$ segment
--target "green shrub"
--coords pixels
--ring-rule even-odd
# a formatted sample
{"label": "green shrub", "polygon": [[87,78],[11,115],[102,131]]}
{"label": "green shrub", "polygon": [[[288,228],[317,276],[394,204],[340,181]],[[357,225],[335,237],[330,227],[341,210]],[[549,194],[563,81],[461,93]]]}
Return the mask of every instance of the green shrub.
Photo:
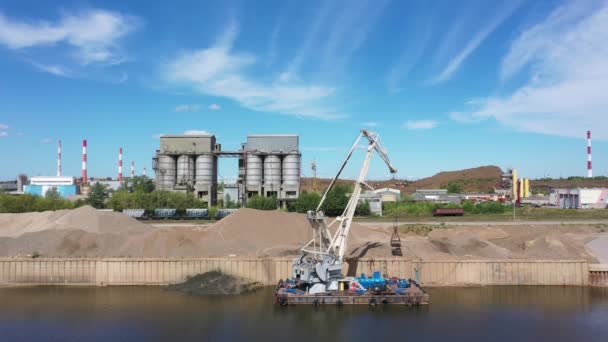
{"label": "green shrub", "polygon": [[277,203],[277,198],[273,196],[274,197],[267,197],[257,196],[258,195],[251,197],[247,202],[247,207],[249,208],[261,210],[276,210],[278,206]]}
{"label": "green shrub", "polygon": [[299,213],[305,213],[311,210],[316,210],[317,207],[321,199],[321,197],[318,193],[314,192],[310,192],[303,191],[299,196],[297,200],[294,202],[293,207],[294,210]]}

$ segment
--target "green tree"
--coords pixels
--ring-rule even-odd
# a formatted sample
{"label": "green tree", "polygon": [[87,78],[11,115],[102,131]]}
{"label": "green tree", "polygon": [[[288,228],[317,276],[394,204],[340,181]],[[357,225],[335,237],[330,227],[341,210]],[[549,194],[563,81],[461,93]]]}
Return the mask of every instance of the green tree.
{"label": "green tree", "polygon": [[349,193],[352,192],[352,188],[348,185],[344,184],[337,184],[329,191],[323,204],[322,208],[326,215],[331,216],[336,216],[341,215],[349,201]]}
{"label": "green tree", "polygon": [[154,181],[146,176],[135,176],[128,180],[125,180],[120,189],[130,192],[152,193],[155,189]]}
{"label": "green tree", "polygon": [[247,207],[249,208],[261,210],[276,210],[278,205],[276,197],[264,197],[256,195],[252,197],[247,201]]}
{"label": "green tree", "polygon": [[448,193],[453,194],[457,193],[461,193],[463,190],[462,186],[460,183],[456,182],[449,182],[447,187]]}
{"label": "green tree", "polygon": [[294,208],[296,212],[301,213],[305,213],[311,210],[315,210],[317,207],[322,197],[316,192],[311,192],[303,191],[298,198],[294,203]]}
{"label": "green tree", "polygon": [[89,194],[87,199],[87,203],[95,208],[100,209],[105,207],[105,203],[109,196],[109,191],[107,186],[103,184],[99,183],[95,183],[95,184],[91,186]]}
{"label": "green tree", "polygon": [[367,201],[363,201],[358,204],[355,211],[355,215],[358,216],[369,216],[371,215],[371,211],[369,202]]}

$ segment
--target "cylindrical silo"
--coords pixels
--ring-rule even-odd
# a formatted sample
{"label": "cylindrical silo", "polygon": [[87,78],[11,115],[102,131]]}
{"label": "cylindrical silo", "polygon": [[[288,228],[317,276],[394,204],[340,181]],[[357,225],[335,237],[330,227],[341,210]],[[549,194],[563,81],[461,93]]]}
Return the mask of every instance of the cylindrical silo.
{"label": "cylindrical silo", "polygon": [[283,159],[282,165],[283,175],[283,186],[293,188],[298,188],[300,183],[300,155],[293,153],[286,155]]}
{"label": "cylindrical silo", "polygon": [[177,160],[177,184],[185,184],[189,182],[194,180],[194,163],[191,156],[187,155],[180,155]]}
{"label": "cylindrical silo", "polygon": [[161,191],[162,190],[171,190],[174,188],[176,181],[176,162],[173,156],[167,155],[159,155],[158,158],[157,183]]}
{"label": "cylindrical silo", "polygon": [[262,178],[262,160],[261,156],[252,154],[246,154],[246,185],[247,189],[253,191],[257,191],[260,186],[261,188]]}
{"label": "cylindrical silo", "polygon": [[195,173],[195,181],[196,185],[213,185],[217,183],[217,174],[216,161],[214,156],[210,154],[206,154],[197,156],[195,164],[196,168]]}
{"label": "cylindrical silo", "polygon": [[265,157],[263,164],[264,166],[264,187],[266,191],[273,190],[279,190],[281,183],[281,160],[280,156],[276,155],[269,155]]}

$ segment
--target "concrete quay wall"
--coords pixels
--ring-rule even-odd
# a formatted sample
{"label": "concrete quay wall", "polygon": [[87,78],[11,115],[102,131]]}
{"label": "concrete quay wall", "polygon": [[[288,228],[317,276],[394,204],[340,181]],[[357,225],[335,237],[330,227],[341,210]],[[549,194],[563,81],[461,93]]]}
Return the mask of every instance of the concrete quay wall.
{"label": "concrete quay wall", "polygon": [[[163,285],[183,282],[190,276],[214,270],[251,279],[266,285],[274,285],[280,280],[291,276],[292,268],[292,258],[272,258],[268,259],[246,258],[199,258],[185,259],[155,258],[18,258],[0,258],[0,286],[39,285],[87,285],[92,286],[125,285]],[[582,260],[478,260],[416,261],[399,258],[373,259],[364,258],[347,262],[344,266],[344,275],[358,275],[364,273],[370,277],[374,271],[379,271],[383,274],[405,278],[419,279],[423,286],[473,286],[496,285],[562,285],[585,286],[595,282],[598,269],[602,269],[602,265],[591,265]]]}

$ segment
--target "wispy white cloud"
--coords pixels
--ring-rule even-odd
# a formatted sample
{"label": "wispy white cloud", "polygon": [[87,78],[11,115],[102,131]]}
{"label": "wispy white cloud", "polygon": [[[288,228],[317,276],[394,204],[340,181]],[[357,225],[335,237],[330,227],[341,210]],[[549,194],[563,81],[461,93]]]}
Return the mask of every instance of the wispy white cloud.
{"label": "wispy white cloud", "polygon": [[407,121],[404,125],[404,128],[408,130],[429,130],[437,127],[439,123],[439,122],[435,120],[425,119],[423,120],[411,120]]}
{"label": "wispy white cloud", "polygon": [[480,30],[476,32],[463,48],[456,55],[451,58],[447,64],[438,75],[429,82],[431,84],[438,84],[449,80],[453,75],[461,67],[464,62],[486,39],[492,33],[507,19],[519,8],[522,2],[521,0],[513,0],[505,3],[505,5],[495,11],[497,13],[489,22],[484,25],[482,25]]}
{"label": "wispy white cloud", "polygon": [[210,110],[214,110],[212,111],[219,110],[221,109],[221,106],[218,104],[214,104],[216,103],[209,105],[208,108]]}
{"label": "wispy white cloud", "polygon": [[41,139],[40,142],[42,144],[49,144],[53,142],[53,139],[49,138],[43,138],[45,139]]}
{"label": "wispy white cloud", "polygon": [[474,103],[475,109],[453,113],[454,118],[469,120],[481,120],[492,118],[505,125],[523,131],[573,137],[582,137],[587,129],[593,129],[595,138],[608,139],[608,117],[605,112],[608,107],[608,98],[605,91],[608,87],[608,3],[571,2],[558,8],[543,21],[525,30],[513,42],[508,53],[503,60],[500,72],[504,79],[508,79],[514,74],[528,70],[528,81],[511,93],[500,96],[487,97]]}
{"label": "wispy white cloud", "polygon": [[3,130],[9,129],[9,126],[5,124],[0,124],[0,129]]}
{"label": "wispy white cloud", "polygon": [[212,134],[205,130],[187,130],[182,134],[187,135],[210,135]]}
{"label": "wispy white cloud", "polygon": [[43,72],[49,73],[55,75],[55,76],[66,77],[70,77],[70,73],[63,67],[58,65],[46,65],[44,64],[31,61],[30,63],[37,69]]}
{"label": "wispy white cloud", "polygon": [[[0,13],[0,43],[10,50],[26,50],[32,48],[50,48],[57,47],[61,54],[65,51],[64,47],[69,47],[69,55],[63,57],[82,66],[93,64],[120,64],[126,60],[126,56],[120,44],[121,39],[139,27],[142,23],[139,18],[111,11],[93,9],[77,13],[65,14],[55,21],[32,20],[12,18]],[[50,65],[44,62],[33,62],[32,64],[40,70],[48,72],[58,76],[66,76],[68,72],[65,66],[54,64]]]}
{"label": "wispy white cloud", "polygon": [[203,94],[224,97],[237,101],[244,107],[258,111],[290,115],[304,118],[331,119],[343,117],[329,109],[326,102],[334,92],[334,88],[318,85],[296,84],[286,84],[274,81],[259,81],[247,76],[247,71],[258,62],[256,57],[247,53],[233,51],[233,44],[238,32],[237,24],[233,23],[217,41],[215,45],[205,49],[183,52],[170,62],[163,66],[163,78],[171,84],[188,86]]}
{"label": "wispy white cloud", "polygon": [[199,104],[183,104],[176,106],[176,107],[174,111],[177,112],[197,112],[201,110],[202,106]]}
{"label": "wispy white cloud", "polygon": [[8,136],[8,132],[6,131],[0,131],[0,137],[4,137]]}

